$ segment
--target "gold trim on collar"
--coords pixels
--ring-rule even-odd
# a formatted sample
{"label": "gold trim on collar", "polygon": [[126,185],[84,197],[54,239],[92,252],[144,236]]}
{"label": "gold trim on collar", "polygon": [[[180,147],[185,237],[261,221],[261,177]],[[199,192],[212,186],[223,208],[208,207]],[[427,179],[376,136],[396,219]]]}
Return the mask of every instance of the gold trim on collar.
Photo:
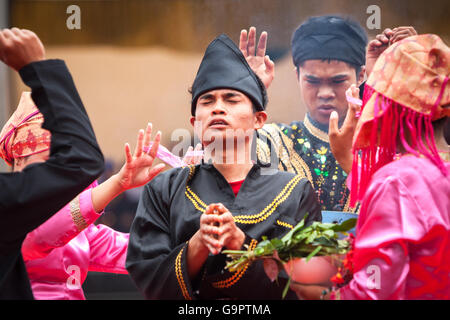
{"label": "gold trim on collar", "polygon": [[289,154],[288,159],[282,161],[287,161],[291,167],[295,169],[290,170],[288,166],[286,171],[292,172],[308,179],[313,187],[315,188],[314,180],[313,179],[309,165],[305,161],[294,148],[294,144],[292,140],[282,132],[280,128],[277,128],[279,135],[284,143],[283,149],[286,154]]}
{"label": "gold trim on collar", "polygon": [[288,183],[272,202],[263,210],[259,213],[254,215],[240,215],[234,217],[235,222],[243,224],[255,224],[261,222],[265,220],[276,210],[278,206],[282,203],[288,198],[292,191],[302,178],[298,175],[291,179]]}
{"label": "gold trim on collar", "polygon": [[[232,217],[236,223],[245,224],[256,224],[265,220],[277,209],[279,205],[283,203],[290,195],[292,191],[295,187],[304,177],[297,175],[289,181],[282,190],[264,210],[257,214],[251,215],[240,215]],[[204,213],[207,207],[206,203],[204,203],[194,191],[186,184],[185,195],[189,199],[196,209],[202,213]]]}
{"label": "gold trim on collar", "polygon": [[312,135],[321,140],[327,143],[329,143],[329,140],[328,133],[325,132],[314,126],[310,121],[307,115],[305,115],[304,122],[303,122],[306,128]]}

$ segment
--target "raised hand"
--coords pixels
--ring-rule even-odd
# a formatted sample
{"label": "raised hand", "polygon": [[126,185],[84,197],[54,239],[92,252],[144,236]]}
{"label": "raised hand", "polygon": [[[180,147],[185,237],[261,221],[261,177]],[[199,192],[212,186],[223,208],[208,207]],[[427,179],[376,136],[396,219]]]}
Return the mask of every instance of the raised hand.
{"label": "raised hand", "polygon": [[152,167],[154,159],[155,159],[161,138],[161,134],[159,131],[156,135],[153,143],[148,153],[144,152],[143,150],[148,148],[151,142],[152,125],[149,122],[144,135],[144,130],[141,129],[138,134],[136,147],[133,156],[131,153],[129,143],[125,144],[125,151],[126,161],[125,163],[117,175],[119,183],[122,189],[125,190],[141,186],[147,183],[163,170],[165,166],[164,164],[159,164],[154,167]]}
{"label": "raised hand", "polygon": [[381,54],[385,50],[392,44],[406,38],[410,36],[417,35],[416,30],[411,26],[403,26],[392,29],[388,28],[381,33],[376,36],[375,39],[369,42],[366,53],[366,71],[368,77],[372,70],[377,59]]}
{"label": "raised hand", "polygon": [[[337,112],[332,112],[330,116],[329,127],[329,138],[331,151],[343,170],[347,173],[349,173],[352,167],[352,162],[353,158],[352,149],[353,136],[355,131],[358,120],[357,115],[361,108],[359,105],[349,102],[346,117],[340,129],[339,128],[339,121]],[[357,100],[359,97],[359,89],[354,84],[347,90],[346,94]]]}
{"label": "raised hand", "polygon": [[267,89],[269,87],[273,80],[275,72],[274,67],[274,62],[270,60],[269,56],[265,54],[267,46],[267,32],[263,31],[260,36],[258,46],[256,46],[256,27],[250,27],[248,34],[246,29],[241,31],[239,45],[239,47],[251,68],[258,76],[261,79]]}
{"label": "raised hand", "polygon": [[400,41],[410,36],[412,36],[417,35],[417,31],[411,26],[400,26],[402,27],[397,27],[393,29],[392,28],[393,33],[390,39],[390,44]]}
{"label": "raised hand", "polygon": [[11,29],[4,29],[0,31],[0,60],[15,70],[18,71],[27,64],[38,61],[45,60],[45,50],[43,45],[39,38],[31,31],[24,29],[13,28]]}

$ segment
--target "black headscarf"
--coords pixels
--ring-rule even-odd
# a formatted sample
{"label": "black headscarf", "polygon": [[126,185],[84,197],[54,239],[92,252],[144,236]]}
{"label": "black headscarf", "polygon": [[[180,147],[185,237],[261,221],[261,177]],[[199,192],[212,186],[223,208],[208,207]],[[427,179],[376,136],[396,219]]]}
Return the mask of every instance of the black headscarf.
{"label": "black headscarf", "polygon": [[367,36],[363,28],[356,22],[349,19],[336,16],[321,16],[310,18],[296,29],[292,38],[292,50],[293,62],[296,67],[303,62],[307,60],[337,60],[346,62],[357,66],[361,66],[365,64],[365,50],[368,40]]}
{"label": "black headscarf", "polygon": [[206,92],[217,89],[232,89],[240,91],[250,98],[258,111],[265,110],[267,102],[267,95],[265,87],[259,78],[251,69],[241,51],[229,37],[223,34],[212,41],[206,50],[192,87],[192,94],[191,113],[194,117],[198,97]]}

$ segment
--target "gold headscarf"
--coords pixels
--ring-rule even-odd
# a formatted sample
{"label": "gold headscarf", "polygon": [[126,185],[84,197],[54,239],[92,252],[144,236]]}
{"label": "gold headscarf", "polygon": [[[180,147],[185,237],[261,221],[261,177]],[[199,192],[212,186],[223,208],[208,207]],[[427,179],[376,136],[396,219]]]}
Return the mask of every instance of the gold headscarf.
{"label": "gold headscarf", "polygon": [[39,111],[32,100],[30,92],[23,92],[21,96],[19,104],[16,110],[3,128],[0,134],[0,155],[9,165],[13,165],[14,159],[28,156],[48,150],[50,147],[51,135],[49,131],[42,128],[42,124],[44,120],[43,116]]}
{"label": "gold headscarf", "polygon": [[[446,169],[438,153],[434,140],[432,121],[450,115],[450,108],[444,106],[450,105],[450,87],[449,83],[450,67],[450,49],[437,35],[426,34],[409,37],[391,46],[380,55],[365,85],[363,103],[361,116],[358,122],[353,142],[353,148],[354,160],[352,170],[352,176],[351,199],[352,205],[363,197],[372,176],[376,170],[394,160],[397,152],[397,139],[399,138],[406,151],[417,156],[422,155],[430,159],[446,175]],[[425,137],[427,147],[422,140],[423,133]],[[360,155],[361,163],[357,162]]]}

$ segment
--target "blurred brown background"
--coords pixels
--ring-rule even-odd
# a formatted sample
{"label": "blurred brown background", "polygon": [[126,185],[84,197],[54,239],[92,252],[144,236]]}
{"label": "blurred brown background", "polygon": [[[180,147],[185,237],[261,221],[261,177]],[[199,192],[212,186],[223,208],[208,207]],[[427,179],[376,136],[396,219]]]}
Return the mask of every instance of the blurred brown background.
{"label": "blurred brown background", "polygon": [[[256,26],[259,35],[263,29],[269,33],[268,53],[276,64],[276,77],[269,90],[268,121],[287,122],[303,119],[305,111],[296,80],[290,55],[290,38],[296,27],[311,15],[337,14],[348,15],[362,24],[371,39],[387,27],[413,25],[419,33],[437,33],[449,44],[450,30],[448,26],[450,7],[449,0],[398,0],[394,1],[354,0],[186,0],[99,0],[95,1],[19,0],[12,1],[0,0],[0,28],[14,26],[30,29],[37,33],[46,47],[48,58],[59,58],[65,60],[72,74],[92,122],[101,147],[107,159],[107,170],[101,180],[105,179],[120,168],[123,160],[123,144],[128,141],[133,148],[138,130],[145,127],[147,122],[152,122],[155,129],[163,131],[163,144],[170,149],[180,141],[172,141],[171,136],[175,129],[186,128],[192,133],[190,122],[190,100],[188,89],[193,81],[203,53],[209,42],[221,33],[226,33],[237,43],[241,29]],[[127,276],[91,273],[83,286],[88,299],[137,299],[142,298]],[[121,195],[108,206],[99,222],[106,224],[119,231],[128,232],[135,211],[140,190],[135,189]],[[27,90],[17,75],[0,64],[0,122],[2,126],[16,108],[21,91]],[[72,15],[65,12],[73,3],[81,9],[81,30],[68,30],[65,21]],[[366,11],[369,5],[378,5],[381,11],[381,25],[379,30],[368,30],[366,22],[370,15]],[[8,170],[5,165],[0,170]]]}
{"label": "blurred brown background", "polygon": [[[297,26],[309,16],[338,13],[351,16],[365,27],[368,16],[366,10],[369,5],[376,4],[381,8],[381,30],[367,30],[370,38],[385,28],[413,24],[420,33],[436,33],[447,39],[450,35],[448,25],[449,1],[442,0],[416,1],[360,1],[342,0],[338,1],[236,0],[151,0],[57,1],[36,1],[16,0],[9,2],[9,25],[36,31],[46,46],[48,58],[63,58],[69,66],[93,124],[100,144],[106,157],[118,163],[122,162],[123,144],[129,141],[133,147],[138,129],[144,128],[148,121],[154,123],[154,129],[163,131],[163,143],[169,148],[178,142],[171,140],[171,133],[178,128],[192,129],[189,123],[189,95],[187,90],[193,81],[204,50],[213,38],[223,32],[237,42],[241,29],[256,26],[258,34],[265,29],[269,33],[268,52],[276,62],[276,77],[269,91],[269,101],[268,109],[270,121],[286,122],[303,119],[305,111],[299,93],[289,51],[291,35]],[[81,10],[81,30],[69,30],[66,26],[67,6],[77,4]],[[12,87],[8,113],[14,110],[21,90],[27,90],[14,73],[11,77]]]}

